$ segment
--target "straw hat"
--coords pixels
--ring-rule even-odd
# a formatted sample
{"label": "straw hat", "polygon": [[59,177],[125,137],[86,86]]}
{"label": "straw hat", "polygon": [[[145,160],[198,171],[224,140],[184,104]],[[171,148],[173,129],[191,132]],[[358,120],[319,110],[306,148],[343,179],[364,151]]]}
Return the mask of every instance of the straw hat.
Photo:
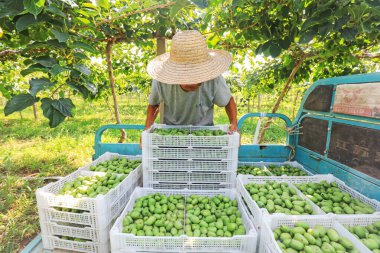
{"label": "straw hat", "polygon": [[147,69],[149,75],[154,79],[167,84],[195,84],[204,82],[215,78],[227,70],[232,61],[232,57],[227,51],[221,50],[214,50],[208,49],[205,39],[198,31],[192,30],[186,30],[178,33],[173,37],[171,51],[156,57],[148,64]]}

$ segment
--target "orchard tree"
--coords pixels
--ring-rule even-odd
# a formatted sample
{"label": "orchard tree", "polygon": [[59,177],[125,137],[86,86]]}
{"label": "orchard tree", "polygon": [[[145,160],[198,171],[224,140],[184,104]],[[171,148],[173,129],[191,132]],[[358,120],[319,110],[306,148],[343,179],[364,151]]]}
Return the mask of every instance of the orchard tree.
{"label": "orchard tree", "polygon": [[[380,18],[380,0],[325,0],[316,1],[310,0],[260,1],[244,0],[222,1],[213,1],[205,17],[210,23],[202,25],[214,36],[215,44],[225,48],[229,48],[237,54],[246,55],[247,51],[253,51],[255,55],[261,55],[267,60],[251,73],[245,73],[245,79],[253,86],[259,86],[274,89],[281,87],[278,98],[270,111],[274,113],[278,110],[280,103],[291,87],[292,83],[303,83],[326,77],[366,72],[373,70],[373,64],[362,64],[368,59],[379,62]],[[267,121],[261,134],[260,139],[261,141],[271,121]]]}

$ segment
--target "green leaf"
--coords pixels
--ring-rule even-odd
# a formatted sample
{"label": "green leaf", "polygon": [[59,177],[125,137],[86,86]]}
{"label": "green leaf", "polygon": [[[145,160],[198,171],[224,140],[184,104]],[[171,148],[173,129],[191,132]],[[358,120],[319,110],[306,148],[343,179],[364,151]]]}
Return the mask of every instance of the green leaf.
{"label": "green leaf", "polygon": [[57,110],[63,115],[67,117],[71,117],[73,116],[71,112],[74,107],[75,107],[71,100],[72,99],[65,98],[61,98],[57,100],[53,100],[52,105],[56,110]]}
{"label": "green leaf", "polygon": [[29,91],[31,95],[35,96],[39,91],[44,90],[50,87],[55,85],[55,83],[51,83],[49,79],[45,78],[34,78],[29,81],[30,87]]}
{"label": "green leaf", "polygon": [[192,0],[191,2],[198,6],[199,8],[203,9],[207,7],[208,5],[207,0]]}
{"label": "green leaf", "polygon": [[110,4],[108,0],[96,0],[96,2],[97,6],[98,6],[107,10],[109,10],[110,6]]}
{"label": "green leaf", "polygon": [[99,52],[90,45],[83,42],[75,42],[69,47],[74,48],[79,48],[92,53],[96,54]]}
{"label": "green leaf", "polygon": [[272,43],[271,41],[269,41],[265,42],[266,43],[260,45],[256,50],[255,53],[256,55],[267,52],[269,48]]}
{"label": "green leaf", "polygon": [[64,12],[63,12],[58,8],[52,5],[49,5],[45,7],[45,9],[46,11],[59,16],[63,18],[66,18],[66,16]]}
{"label": "green leaf", "polygon": [[60,42],[66,42],[68,40],[69,36],[69,34],[67,33],[61,32],[54,29],[52,29],[52,31],[56,39]]}
{"label": "green leaf", "polygon": [[304,31],[308,30],[307,29],[316,25],[319,24],[320,20],[317,18],[311,18],[307,20],[303,23],[302,28],[301,30]]}
{"label": "green leaf", "polygon": [[34,103],[38,101],[36,98],[29,94],[20,94],[13,97],[9,100],[8,100],[4,109],[4,113],[6,117],[7,116],[15,112],[20,111],[21,111],[26,108],[33,105]]}
{"label": "green leaf", "polygon": [[49,46],[59,48],[65,48],[68,46],[64,43],[62,43],[55,39],[51,39],[53,40],[48,40],[47,43]]}
{"label": "green leaf", "polygon": [[25,76],[31,73],[38,72],[43,72],[47,73],[49,71],[48,68],[45,67],[40,64],[34,64],[28,67],[28,68],[23,70],[20,72],[22,76]]}
{"label": "green leaf", "polygon": [[186,0],[177,0],[175,4],[171,7],[170,11],[170,15],[169,13],[171,19],[173,19],[180,10],[185,7],[191,4]]}
{"label": "green leaf", "polygon": [[79,53],[77,53],[77,52],[73,54],[74,56],[80,59],[88,59],[88,58],[85,54]]}
{"label": "green leaf", "polygon": [[56,109],[52,106],[53,100],[49,98],[45,98],[41,100],[41,107],[43,111],[43,115],[47,118],[49,119],[49,125],[52,129],[53,128],[57,126],[64,121],[65,117],[60,111]]}
{"label": "green leaf", "polygon": [[0,92],[3,96],[4,97],[8,99],[12,98],[11,97],[11,94],[10,93],[7,89],[7,87],[6,89],[2,83],[0,83]]}
{"label": "green leaf", "polygon": [[45,0],[23,0],[24,7],[26,10],[27,11],[32,14],[36,17],[43,9],[45,2]]}
{"label": "green leaf", "polygon": [[343,29],[341,32],[344,39],[348,41],[351,41],[355,39],[356,35],[358,32],[359,31],[355,28],[346,28],[348,29]]}
{"label": "green leaf", "polygon": [[72,67],[74,67],[74,69],[78,70],[78,71],[87,76],[91,74],[91,70],[86,67],[85,65],[81,64],[76,64]]}
{"label": "green leaf", "polygon": [[281,48],[285,50],[288,49],[291,43],[291,39],[288,37],[285,38],[279,41],[279,46],[280,44]]}
{"label": "green leaf", "polygon": [[0,6],[0,18],[7,17],[7,16],[12,17],[17,15],[23,12],[24,11],[23,0],[9,0],[7,1],[1,5]]}
{"label": "green leaf", "polygon": [[309,41],[313,39],[314,35],[316,34],[314,30],[309,30],[309,31],[302,33],[300,39],[299,38],[299,43],[304,44],[308,43]]}
{"label": "green leaf", "polygon": [[19,33],[20,32],[26,29],[31,25],[37,22],[37,20],[34,16],[30,14],[27,14],[22,16],[17,20],[16,25],[16,29]]}
{"label": "green leaf", "polygon": [[275,44],[271,44],[269,48],[269,52],[272,57],[275,58],[279,55],[280,55],[281,51],[281,47],[279,45]]}
{"label": "green leaf", "polygon": [[51,67],[57,64],[57,63],[56,59],[52,58],[48,56],[40,56],[42,57],[38,57],[34,59],[35,62],[40,64],[45,67]]}
{"label": "green leaf", "polygon": [[61,67],[61,66],[57,64],[53,66],[52,67],[50,71],[50,73],[54,76],[55,76],[61,73],[62,72],[67,71],[67,69],[63,67]]}
{"label": "green leaf", "polygon": [[41,107],[43,111],[44,116],[49,119],[49,126],[53,128],[57,126],[61,123],[63,122],[66,117],[72,117],[72,113],[71,112],[74,107],[75,107],[71,100],[66,98],[61,98],[57,100],[55,99],[45,98],[41,100]]}

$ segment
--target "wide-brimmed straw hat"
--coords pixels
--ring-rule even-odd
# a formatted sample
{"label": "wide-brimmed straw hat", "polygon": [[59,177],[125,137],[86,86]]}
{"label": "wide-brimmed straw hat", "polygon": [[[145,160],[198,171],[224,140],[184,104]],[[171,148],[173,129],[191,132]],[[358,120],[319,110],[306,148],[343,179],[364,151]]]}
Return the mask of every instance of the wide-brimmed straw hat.
{"label": "wide-brimmed straw hat", "polygon": [[172,46],[170,52],[158,56],[151,61],[147,67],[148,74],[154,79],[167,84],[195,84],[204,82],[215,78],[227,70],[232,60],[231,54],[223,50],[213,50],[208,48],[204,37],[198,31],[192,30],[187,30],[176,33],[172,40]]}

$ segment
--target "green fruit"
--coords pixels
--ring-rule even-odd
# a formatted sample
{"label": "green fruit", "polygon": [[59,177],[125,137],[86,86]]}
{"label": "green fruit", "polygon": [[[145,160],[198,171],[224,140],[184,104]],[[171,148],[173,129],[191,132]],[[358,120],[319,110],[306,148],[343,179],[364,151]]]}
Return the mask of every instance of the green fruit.
{"label": "green fruit", "polygon": [[316,240],[313,235],[309,234],[310,233],[305,233],[303,236],[306,238],[309,243],[309,244],[314,245],[316,245]]}
{"label": "green fruit", "polygon": [[368,234],[368,232],[364,227],[358,226],[354,226],[353,228],[353,232],[361,239],[366,238]]}
{"label": "green fruit", "polygon": [[338,242],[340,237],[339,238],[339,234],[333,229],[331,228],[327,230],[327,234],[330,240],[331,241]]}
{"label": "green fruit", "polygon": [[296,250],[298,250],[299,251],[304,249],[304,244],[302,242],[292,239],[289,246],[293,249]]}
{"label": "green fruit", "polygon": [[333,246],[332,247],[329,243],[325,242],[322,245],[321,249],[323,253],[336,253],[336,252]]}
{"label": "green fruit", "polygon": [[294,226],[297,227],[301,227],[305,229],[306,231],[309,227],[309,224],[305,222],[296,222]]}
{"label": "green fruit", "polygon": [[290,234],[288,233],[282,233],[280,236],[281,241],[285,241],[287,239],[291,239],[292,238]]}
{"label": "green fruit", "polygon": [[332,245],[330,246],[334,246],[332,247],[337,251],[342,251],[344,252],[346,250],[345,247],[344,248],[341,244],[334,242],[336,241],[333,241],[329,243]]}
{"label": "green fruit", "polygon": [[305,245],[309,245],[309,241],[301,234],[295,234],[293,238],[294,239],[301,242]]}
{"label": "green fruit", "polygon": [[354,246],[352,242],[348,239],[344,237],[340,237],[339,242],[345,249],[349,249],[349,250],[354,248]]}
{"label": "green fruit", "polygon": [[307,247],[306,245],[304,249],[305,253],[323,253],[323,252],[318,246],[312,245],[308,245]]}
{"label": "green fruit", "polygon": [[380,247],[378,242],[376,240],[372,239],[362,239],[363,244],[371,250],[379,249],[379,247]]}

